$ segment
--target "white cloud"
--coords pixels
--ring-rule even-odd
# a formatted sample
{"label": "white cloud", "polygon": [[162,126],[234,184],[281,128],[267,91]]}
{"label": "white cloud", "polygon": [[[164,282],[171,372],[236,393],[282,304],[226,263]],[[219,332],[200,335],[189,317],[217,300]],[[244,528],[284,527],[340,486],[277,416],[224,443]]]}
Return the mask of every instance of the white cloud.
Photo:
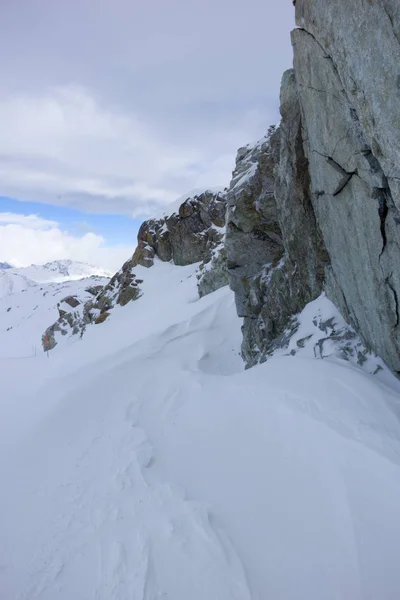
{"label": "white cloud", "polygon": [[49,10],[48,0],[24,1],[19,10],[5,1],[0,21],[0,195],[73,207],[86,211],[148,216],[190,189],[228,185],[237,148],[263,135],[269,125],[278,119],[279,84],[283,70],[291,65],[290,29],[294,23],[292,3],[273,0],[250,0],[245,4],[216,0],[137,3],[126,0],[97,0],[57,2],[57,10]]}
{"label": "white cloud", "polygon": [[61,229],[58,223],[41,218],[35,215],[22,215],[10,213],[0,213],[0,258],[16,266],[27,266],[31,264],[43,264],[52,260],[69,258],[103,267],[115,272],[133,252],[134,247],[126,245],[107,247],[102,236],[89,232],[79,237],[72,235],[68,232]]}
{"label": "white cloud", "polygon": [[155,208],[169,204],[188,189],[227,185],[234,165],[234,156],[238,140],[247,141],[249,132],[262,134],[264,117],[252,110],[244,116],[241,123],[228,129],[216,130],[198,144],[188,131],[186,141],[180,140],[176,144],[133,115],[105,106],[83,87],[67,86],[48,90],[45,95],[25,95],[11,96],[0,100],[0,121],[2,125],[0,140],[0,194],[27,200],[34,200],[67,206],[74,206],[87,211],[124,213],[133,216],[149,216]]}
{"label": "white cloud", "polygon": [[[232,132],[221,140],[219,131],[214,133],[214,143],[219,150],[209,156],[200,148],[195,149],[187,145],[176,146],[164,140],[149,127],[133,117],[102,107],[84,88],[70,87],[52,89],[44,96],[19,96],[0,100],[0,121],[3,125],[0,140],[0,193],[25,199],[40,199],[54,204],[79,205],[81,209],[110,212],[124,212],[133,215],[146,214],[152,208],[170,203],[188,188],[227,184],[233,165],[232,154],[220,155],[220,149],[232,145]],[[249,120],[256,121],[258,116],[251,115]]]}
{"label": "white cloud", "polygon": [[47,229],[57,227],[58,223],[55,221],[44,219],[37,215],[23,215],[14,213],[4,212],[0,214],[0,226],[10,224],[14,224],[22,225],[27,228],[36,230],[39,229]]}
{"label": "white cloud", "polygon": [[173,186],[163,185],[162,178],[172,172],[185,172],[196,157],[189,152],[182,153],[156,138],[153,133],[134,118],[102,107],[84,88],[67,86],[48,91],[46,95],[38,96],[19,95],[0,100],[0,120],[4,125],[0,139],[0,171],[1,193],[25,197],[38,194],[41,198],[61,203],[70,196],[80,196],[90,209],[101,203],[110,212],[114,209],[119,210],[118,201],[123,198],[130,201],[133,209],[140,203],[150,200],[161,203],[171,202],[177,193]]}

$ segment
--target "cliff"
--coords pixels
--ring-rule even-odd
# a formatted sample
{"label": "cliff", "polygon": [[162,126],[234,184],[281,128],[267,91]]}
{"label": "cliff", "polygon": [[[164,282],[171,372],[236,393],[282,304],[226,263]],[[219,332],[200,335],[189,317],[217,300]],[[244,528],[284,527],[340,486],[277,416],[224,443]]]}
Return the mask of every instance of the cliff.
{"label": "cliff", "polygon": [[[400,281],[399,255],[400,193],[400,43],[400,9],[394,0],[376,2],[335,0],[296,0],[296,21],[299,28],[293,31],[294,69],[284,74],[281,91],[281,125],[261,144],[239,151],[234,177],[228,193],[228,219],[226,243],[231,288],[235,291],[238,314],[244,317],[242,352],[248,366],[266,359],[274,349],[281,346],[296,326],[293,316],[324,289],[368,347],[381,356],[394,372],[400,372],[399,305]],[[247,177],[238,177],[247,165]]]}
{"label": "cliff", "polygon": [[198,291],[200,297],[228,284],[228,278],[223,240],[225,233],[226,199],[224,194],[205,191],[204,193],[187,198],[180,206],[178,211],[164,217],[145,221],[140,228],[135,252],[105,286],[97,286],[87,289],[83,295],[63,298],[57,305],[59,317],[42,335],[42,345],[44,349],[52,350],[62,338],[78,335],[82,336],[90,324],[98,325],[107,320],[116,305],[123,306],[140,298],[143,294],[142,289],[143,279],[136,277],[138,267],[145,279],[146,269],[152,267],[156,259],[180,266],[200,263],[197,271]]}
{"label": "cliff", "polygon": [[142,296],[141,281],[134,273],[138,267],[151,267],[156,259],[173,262],[177,266],[200,263],[197,273],[199,295],[204,296],[229,283],[234,292],[238,315],[243,318],[242,356],[248,367],[264,361],[279,349],[287,349],[299,328],[298,316],[305,306],[324,293],[332,300],[350,326],[349,330],[330,328],[330,336],[345,343],[349,336],[359,335],[366,349],[380,355],[395,373],[400,374],[400,236],[400,73],[400,8],[395,1],[339,0],[298,0],[295,4],[297,29],[292,32],[294,67],[283,75],[280,96],[281,123],[256,144],[239,148],[231,183],[227,192],[216,194],[208,191],[188,199],[170,216],[148,220],[140,227],[136,251],[106,287],[77,309],[60,312],[60,320],[46,331],[53,341],[55,331],[82,333],[88,323],[102,323],[116,304],[125,304]]}

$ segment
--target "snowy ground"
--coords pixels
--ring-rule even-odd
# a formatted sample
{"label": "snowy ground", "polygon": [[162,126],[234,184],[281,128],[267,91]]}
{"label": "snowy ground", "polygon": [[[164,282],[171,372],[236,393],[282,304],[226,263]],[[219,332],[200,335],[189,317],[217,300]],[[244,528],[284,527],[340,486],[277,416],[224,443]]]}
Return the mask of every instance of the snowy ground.
{"label": "snowy ground", "polygon": [[123,308],[117,307],[103,325],[88,329],[83,339],[55,348],[49,357],[0,359],[0,482],[0,598],[10,600],[372,600],[398,600],[400,587],[398,560],[400,549],[400,399],[397,381],[387,376],[387,386],[371,375],[338,359],[280,356],[244,373],[239,355],[241,322],[236,318],[232,293],[226,288],[197,301],[195,267],[177,267],[157,262],[154,268],[138,273],[144,279],[142,299]]}
{"label": "snowy ground", "polygon": [[62,299],[70,295],[76,295],[82,302],[94,297],[85,290],[90,286],[107,285],[109,278],[93,276],[75,281],[36,283],[25,276],[10,270],[0,271],[0,358],[32,358],[42,352],[41,338],[47,328],[55,322],[59,316],[57,305]]}

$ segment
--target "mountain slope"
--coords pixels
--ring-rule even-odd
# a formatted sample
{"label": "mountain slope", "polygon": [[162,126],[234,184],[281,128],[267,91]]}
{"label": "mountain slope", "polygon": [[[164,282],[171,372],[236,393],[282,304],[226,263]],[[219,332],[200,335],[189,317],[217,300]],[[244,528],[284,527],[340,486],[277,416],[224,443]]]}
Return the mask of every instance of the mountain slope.
{"label": "mountain slope", "polygon": [[56,260],[42,265],[32,265],[27,267],[12,269],[14,273],[21,275],[39,283],[50,282],[60,282],[72,280],[76,280],[92,276],[111,277],[111,273],[101,268],[77,261],[67,260]]}
{"label": "mountain slope", "polygon": [[36,283],[24,276],[14,272],[10,269],[6,270],[0,270],[0,299],[4,298],[18,292],[26,291],[29,288],[34,287]]}
{"label": "mountain slope", "polygon": [[[263,600],[268,597],[288,600],[352,598],[356,600],[397,599],[400,580],[397,559],[400,548],[400,524],[398,518],[400,455],[399,395],[372,377],[334,357],[323,360],[283,356],[244,372],[239,354],[240,328],[231,293],[226,287],[198,300],[196,266],[178,267],[157,261],[143,279],[143,298],[124,307],[117,306],[101,328],[89,328],[79,344],[57,348],[48,358],[42,354],[31,360],[0,360],[1,381],[0,528],[0,590],[8,600],[68,600],[76,598],[159,600],[166,597],[175,600]],[[398,388],[398,382],[388,375],[388,384]],[[138,266],[138,277],[146,270]]]}
{"label": "mountain slope", "polygon": [[59,317],[58,305],[64,298],[77,297],[81,303],[92,299],[94,290],[107,284],[109,278],[95,277],[56,283],[52,282],[39,284],[11,270],[0,271],[0,357],[31,357],[42,351],[41,338],[47,326]]}

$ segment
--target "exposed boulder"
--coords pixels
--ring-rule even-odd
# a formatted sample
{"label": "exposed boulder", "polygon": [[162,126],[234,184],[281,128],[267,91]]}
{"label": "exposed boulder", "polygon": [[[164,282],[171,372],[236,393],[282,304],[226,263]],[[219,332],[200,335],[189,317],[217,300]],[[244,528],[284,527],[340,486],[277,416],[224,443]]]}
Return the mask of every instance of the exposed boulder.
{"label": "exposed boulder", "polygon": [[86,289],[87,292],[94,296],[97,296],[103,288],[103,286],[102,285],[99,285],[95,286],[90,286],[87,288]]}
{"label": "exposed boulder", "polygon": [[76,308],[80,303],[76,296],[68,296],[61,300],[61,303],[65,303],[69,305],[72,308]]}

